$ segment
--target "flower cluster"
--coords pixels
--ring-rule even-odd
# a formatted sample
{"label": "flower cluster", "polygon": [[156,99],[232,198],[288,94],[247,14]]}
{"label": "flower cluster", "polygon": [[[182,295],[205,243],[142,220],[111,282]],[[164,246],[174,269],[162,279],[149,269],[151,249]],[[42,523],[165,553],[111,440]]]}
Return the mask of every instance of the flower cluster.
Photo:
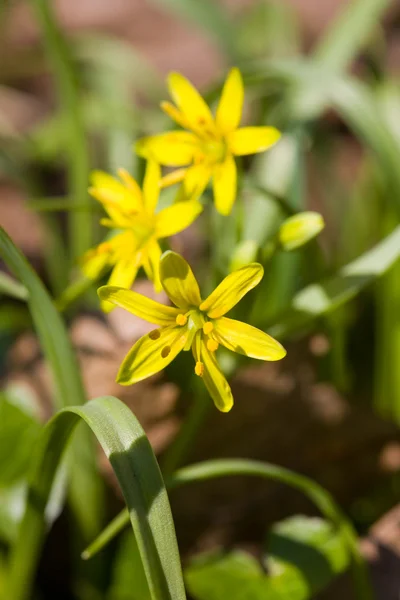
{"label": "flower cluster", "polygon": [[[229,274],[204,301],[201,296],[199,286],[189,265],[180,255],[170,251],[162,253],[159,241],[186,229],[202,213],[200,198],[211,180],[216,210],[224,216],[231,212],[237,193],[237,170],[235,157],[261,152],[269,148],[279,140],[280,132],[273,127],[240,127],[244,96],[242,77],[238,69],[233,68],[227,77],[215,115],[191,83],[177,72],[168,76],[168,87],[174,103],[164,102],[160,106],[182,129],[140,139],[136,145],[136,152],[148,161],[142,188],[123,168],[118,171],[119,179],[100,171],[93,172],[90,194],[101,203],[108,215],[100,222],[112,230],[105,241],[85,254],[81,260],[82,271],[93,281],[111,270],[108,284],[98,290],[103,310],[108,311],[119,306],[159,327],[136,342],[122,363],[117,380],[121,385],[130,385],[163,370],[181,351],[192,350],[195,362],[195,373],[202,378],[218,409],[224,412],[231,410],[233,400],[230,387],[218,365],[215,354],[220,344],[232,351],[262,360],[280,360],[286,353],[283,347],[267,334],[252,326],[225,316],[245,294],[259,283],[263,275],[263,267],[255,262],[245,265]],[[130,290],[140,267],[158,292],[163,288],[174,306],[166,306]],[[160,189],[180,183],[175,203],[158,211]],[[176,168],[163,176],[161,166]]]}

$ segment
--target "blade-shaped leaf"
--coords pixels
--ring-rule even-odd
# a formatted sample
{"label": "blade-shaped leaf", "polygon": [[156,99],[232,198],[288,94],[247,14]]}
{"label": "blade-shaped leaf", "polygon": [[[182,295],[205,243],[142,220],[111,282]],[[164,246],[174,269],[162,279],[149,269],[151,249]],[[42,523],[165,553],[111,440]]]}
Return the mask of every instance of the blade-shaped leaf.
{"label": "blade-shaped leaf", "polygon": [[114,470],[124,495],[146,576],[152,600],[185,600],[185,596],[178,550],[168,498],[156,459],[144,431],[130,409],[114,397],[103,397],[91,401],[82,407],[68,407],[57,413],[46,426],[34,453],[34,465],[31,473],[27,506],[17,539],[11,553],[8,597],[14,600],[24,600],[30,597],[30,589],[45,533],[45,510],[56,472],[65,449],[73,431],[80,420],[85,421],[99,441]]}
{"label": "blade-shaped leaf", "polygon": [[[55,406],[59,408],[74,404],[83,404],[86,399],[77,359],[74,353],[63,322],[40,279],[22,254],[16,247],[4,230],[0,228],[0,255],[12,272],[24,285],[28,293],[28,303],[35,328],[40,339],[42,349],[51,369],[55,388],[54,401]],[[73,462],[71,467],[75,473],[71,481],[72,486],[71,493],[74,500],[74,508],[80,520],[81,526],[88,536],[92,536],[98,529],[101,511],[102,486],[96,471],[94,461],[94,449],[90,439],[84,435],[79,435],[79,442],[76,448],[77,457]],[[83,495],[86,502],[80,501]]]}

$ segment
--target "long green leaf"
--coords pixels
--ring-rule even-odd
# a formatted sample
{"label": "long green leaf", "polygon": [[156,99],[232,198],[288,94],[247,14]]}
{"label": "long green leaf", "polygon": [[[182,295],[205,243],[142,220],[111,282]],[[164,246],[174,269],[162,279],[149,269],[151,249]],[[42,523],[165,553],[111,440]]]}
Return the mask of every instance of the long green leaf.
{"label": "long green leaf", "polygon": [[329,30],[324,36],[314,52],[313,59],[327,67],[337,70],[342,70],[346,68],[361,49],[366,44],[371,33],[377,26],[379,19],[390,4],[390,0],[351,0],[340,13]]}
{"label": "long green leaf", "polygon": [[28,295],[26,288],[21,284],[13,279],[5,273],[0,272],[0,292],[12,297],[22,300],[26,300]]}
{"label": "long green leaf", "polygon": [[[344,539],[353,562],[354,578],[360,600],[367,600],[371,598],[371,592],[364,562],[358,548],[357,536],[351,524],[336,505],[331,495],[318,484],[308,478],[281,467],[267,463],[243,459],[222,459],[206,461],[180,469],[166,481],[167,489],[174,489],[186,484],[222,477],[241,475],[255,476],[277,481],[293,487],[306,495],[318,508],[323,515],[337,527]],[[86,559],[92,556],[103,547],[129,523],[129,513],[125,508],[110,524],[85,552]]]}
{"label": "long green leaf", "polygon": [[[35,328],[40,339],[42,349],[52,372],[55,389],[54,404],[58,409],[69,405],[85,403],[86,397],[76,357],[73,350],[64,324],[40,279],[22,254],[16,247],[4,230],[0,228],[0,255],[8,267],[23,284],[28,292],[28,303]],[[94,457],[94,449],[90,439],[80,434],[77,452],[77,458],[72,466],[74,476],[71,481],[72,488],[71,492],[74,502],[74,507],[80,520],[80,524],[87,536],[92,536],[99,526],[101,509],[101,484],[95,468]],[[86,502],[80,501],[83,495]]]}
{"label": "long green leaf", "polygon": [[27,508],[20,529],[17,541],[11,554],[8,597],[13,600],[26,600],[30,597],[33,578],[45,533],[45,511],[47,502],[60,461],[73,431],[81,419],[86,422],[97,438],[110,461],[121,487],[129,512],[129,516],[136,538],[152,600],[186,600],[178,550],[168,498],[156,459],[143,429],[129,408],[114,397],[103,397],[91,401],[83,407],[68,407],[57,413],[45,427],[34,456],[34,467],[31,474]]}
{"label": "long green leaf", "polygon": [[305,329],[317,318],[332,311],[351,299],[367,285],[387,271],[400,258],[400,225],[394,231],[372,249],[339,270],[338,274],[320,283],[311,284],[296,294],[292,300],[290,308],[280,319],[269,328],[270,334],[280,338],[286,337],[297,331]]}
{"label": "long green leaf", "polygon": [[[87,192],[89,169],[89,154],[87,137],[84,129],[78,83],[78,79],[71,56],[69,47],[58,26],[54,15],[52,3],[48,0],[34,0],[32,4],[36,10],[36,14],[41,26],[48,56],[52,66],[59,100],[68,123],[65,147],[68,159],[68,194],[79,206],[84,205],[90,206],[91,202]],[[80,213],[72,211],[69,216],[69,223],[72,258],[77,258],[91,245],[92,233],[92,224],[90,210]]]}

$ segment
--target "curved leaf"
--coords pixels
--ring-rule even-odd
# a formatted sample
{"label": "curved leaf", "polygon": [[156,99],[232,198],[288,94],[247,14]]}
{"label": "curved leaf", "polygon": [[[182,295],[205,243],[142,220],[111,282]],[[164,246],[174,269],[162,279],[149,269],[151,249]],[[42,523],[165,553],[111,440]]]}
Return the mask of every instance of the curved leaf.
{"label": "curved leaf", "polygon": [[185,595],[178,550],[168,498],[157,462],[147,438],[139,423],[129,408],[114,397],[103,397],[91,401],[83,407],[69,407],[59,411],[45,427],[35,453],[34,467],[31,474],[26,511],[18,534],[18,538],[11,553],[8,596],[14,600],[24,600],[30,597],[30,589],[45,533],[45,510],[56,472],[65,449],[73,431],[81,419],[91,428],[109,459],[120,484],[129,512],[129,516],[136,538],[152,600],[185,600]]}

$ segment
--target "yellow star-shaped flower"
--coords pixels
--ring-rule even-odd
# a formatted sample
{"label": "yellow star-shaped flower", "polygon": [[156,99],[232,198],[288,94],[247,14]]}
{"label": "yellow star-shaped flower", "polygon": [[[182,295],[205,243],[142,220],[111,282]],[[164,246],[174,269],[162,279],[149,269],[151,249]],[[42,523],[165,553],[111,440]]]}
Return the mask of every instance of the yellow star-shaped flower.
{"label": "yellow star-shaped flower", "polygon": [[[106,173],[97,171],[92,174],[92,186],[88,191],[104,206],[109,218],[100,220],[103,225],[119,231],[115,236],[87,252],[81,259],[81,267],[86,276],[95,280],[105,271],[112,268],[109,284],[129,288],[133,283],[140,267],[143,267],[148,278],[152,280],[157,291],[161,289],[159,277],[159,263],[162,252],[157,240],[174,235],[189,226],[203,210],[199,202],[193,201],[168,207],[156,213],[160,187],[160,166],[153,161],[149,161],[147,167],[142,191],[135,180],[123,168],[118,171],[120,181]],[[115,307],[109,303],[102,303],[103,310],[108,311]]]}
{"label": "yellow star-shaped flower", "polygon": [[162,165],[173,167],[185,167],[169,174],[163,180],[162,185],[166,186],[183,181],[183,198],[199,197],[203,192],[209,180],[213,178],[213,189],[216,209],[225,216],[230,213],[236,197],[237,185],[237,171],[234,157],[265,151],[277,142],[282,134],[274,127],[239,127],[243,108],[244,90],[241,74],[237,68],[232,68],[224,85],[220,101],[214,118],[208,106],[198,92],[187,79],[178,73],[171,73],[168,78],[169,90],[176,106],[168,102],[162,102],[161,107],[168,115],[187,131],[172,131],[139,140],[136,145],[137,153],[146,158],[152,157]]}
{"label": "yellow star-shaped flower", "polygon": [[102,300],[124,308],[135,315],[160,326],[138,340],[131,349],[121,365],[116,381],[123,385],[129,385],[142,380],[162,370],[183,350],[192,350],[195,361],[195,373],[203,378],[204,382],[218,409],[224,412],[229,411],[234,403],[230,387],[219,367],[214,354],[220,343],[232,351],[265,361],[281,360],[287,353],[279,342],[260,330],[248,324],[223,316],[239,302],[244,295],[259,283],[263,275],[263,267],[257,263],[252,263],[229,274],[209,296],[203,301],[200,295],[199,286],[188,263],[179,254],[169,251],[163,254],[160,261],[160,277],[163,288],[176,307],[163,305],[132,291],[113,286],[106,286],[99,288],[98,293]]}

